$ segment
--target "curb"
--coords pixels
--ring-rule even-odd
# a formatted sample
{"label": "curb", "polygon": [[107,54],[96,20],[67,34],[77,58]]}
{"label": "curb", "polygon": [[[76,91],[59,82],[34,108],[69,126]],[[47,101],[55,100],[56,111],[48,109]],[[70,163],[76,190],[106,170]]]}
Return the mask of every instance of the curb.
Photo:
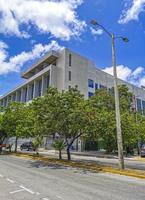
{"label": "curb", "polygon": [[119,168],[105,166],[97,164],[97,165],[93,163],[89,163],[87,164],[83,162],[75,161],[60,160],[53,158],[45,157],[41,155],[38,156],[33,154],[19,153],[13,153],[9,154],[12,155],[28,159],[30,159],[42,161],[48,163],[56,164],[58,165],[62,165],[68,167],[76,168],[80,169],[84,169],[93,171],[98,172],[102,172],[116,174],[127,176],[133,177],[136,178],[145,179],[145,172],[139,171],[140,170],[135,170],[127,169],[123,170],[117,169]]}

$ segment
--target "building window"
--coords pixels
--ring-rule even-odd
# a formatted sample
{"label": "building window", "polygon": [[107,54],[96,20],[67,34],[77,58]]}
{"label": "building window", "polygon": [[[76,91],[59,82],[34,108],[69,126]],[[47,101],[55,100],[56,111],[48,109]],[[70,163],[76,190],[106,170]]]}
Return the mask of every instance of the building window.
{"label": "building window", "polygon": [[16,94],[17,93],[13,94],[12,99],[12,101],[16,101]]}
{"label": "building window", "polygon": [[98,83],[95,83],[95,90],[98,90],[99,88],[99,87]]}
{"label": "building window", "polygon": [[100,84],[100,89],[107,89],[107,87],[105,86]]}
{"label": "building window", "polygon": [[68,90],[72,89],[71,88],[70,84],[68,87]]}
{"label": "building window", "polygon": [[46,78],[46,88],[48,88],[50,83],[50,75],[48,74]]}
{"label": "building window", "polygon": [[25,93],[24,102],[28,101],[27,100],[27,86],[25,89]]}
{"label": "building window", "polygon": [[21,100],[21,90],[17,92],[18,97],[17,95],[17,101],[20,102]]}
{"label": "building window", "polygon": [[38,85],[38,96],[41,96],[42,84],[42,80],[39,80]]}
{"label": "building window", "polygon": [[95,93],[89,92],[88,93],[88,97],[92,97],[94,94]]}
{"label": "building window", "polygon": [[69,64],[70,68],[72,64],[72,57],[70,53],[69,55]]}
{"label": "building window", "polygon": [[31,87],[31,95],[30,100],[33,99],[34,88],[34,84],[32,84]]}
{"label": "building window", "polygon": [[142,106],[144,116],[145,114],[145,101],[142,101]]}
{"label": "building window", "polygon": [[93,88],[94,88],[94,81],[90,79],[88,79],[88,87]]}
{"label": "building window", "polygon": [[71,81],[71,71],[69,71],[69,81]]}
{"label": "building window", "polygon": [[142,110],[141,105],[141,99],[137,99],[137,111],[141,111]]}
{"label": "building window", "polygon": [[3,106],[3,100],[1,100],[0,103],[1,106]]}

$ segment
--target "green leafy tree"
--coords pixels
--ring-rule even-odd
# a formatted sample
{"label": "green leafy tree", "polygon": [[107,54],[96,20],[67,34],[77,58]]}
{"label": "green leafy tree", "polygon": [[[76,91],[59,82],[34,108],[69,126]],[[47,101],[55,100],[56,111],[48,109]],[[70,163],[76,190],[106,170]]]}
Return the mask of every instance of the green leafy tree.
{"label": "green leafy tree", "polygon": [[[4,140],[7,138],[7,134],[4,129],[3,124],[3,113],[0,113],[0,145],[3,144]],[[2,147],[0,147],[0,154],[2,151]]]}
{"label": "green leafy tree", "polygon": [[54,88],[49,88],[47,93],[46,93],[44,97],[38,98],[33,100],[32,104],[30,104],[30,106],[34,113],[34,136],[46,136],[55,135],[56,132],[58,132],[58,126],[57,128],[58,123],[59,107],[59,106],[61,99],[60,95],[62,95]]}
{"label": "green leafy tree", "polygon": [[59,133],[60,137],[64,139],[66,147],[68,158],[69,161],[71,158],[70,150],[75,140],[85,134],[88,128],[85,127],[89,124],[88,121],[88,116],[90,112],[84,98],[77,89],[78,88],[72,88],[68,91],[59,93],[56,88],[49,88],[48,92],[46,93],[44,97],[37,99],[33,101],[32,106],[35,111],[36,116],[35,119],[36,132],[44,136],[45,135],[55,134],[56,132]]}
{"label": "green leafy tree", "polygon": [[70,150],[75,140],[79,139],[78,138],[83,136],[89,133],[89,130],[91,130],[91,125],[92,120],[91,119],[95,116],[92,110],[89,106],[88,102],[84,100],[84,96],[80,94],[80,93],[77,88],[71,88],[70,90],[62,93],[61,97],[61,101],[59,106],[58,125],[58,132],[60,135],[62,139],[63,137],[65,141],[67,154],[68,160],[71,160],[71,155]]}
{"label": "green leafy tree", "polygon": [[33,118],[32,111],[33,110],[29,109],[29,106],[23,103],[15,102],[11,102],[7,107],[3,115],[3,124],[4,130],[8,135],[8,137],[14,137],[16,138],[15,143],[15,153],[17,150],[17,143],[19,138],[29,137],[33,135]]}
{"label": "green leafy tree", "polygon": [[41,136],[36,136],[33,140],[32,142],[33,146],[34,150],[35,149],[37,156],[39,154],[38,150],[40,146],[41,144],[42,146],[43,137]]}
{"label": "green leafy tree", "polygon": [[95,131],[97,134],[94,136],[101,140],[103,140],[103,143],[107,152],[109,153],[116,149],[116,136],[115,132],[116,128],[115,125],[115,121],[114,102],[114,98],[112,94],[108,91],[105,89],[99,89],[101,90],[97,90],[94,96],[89,99],[90,103],[95,110],[96,108],[96,126],[93,128],[97,129]]}
{"label": "green leafy tree", "polygon": [[[95,95],[89,100],[91,102],[92,106],[96,108],[97,110],[97,115],[98,121],[96,124],[96,131],[98,132],[97,137],[99,136],[100,140],[104,139],[103,140],[104,145],[107,152],[112,152],[112,151],[117,149],[116,129],[115,112],[114,91],[113,87],[111,90],[101,89],[96,91]],[[133,114],[131,108],[131,106],[133,94],[131,93],[126,85],[120,85],[119,87],[118,85],[120,102],[121,118],[121,122],[123,138],[124,148],[126,149],[130,148],[134,145],[136,141],[135,126],[135,122]]]}
{"label": "green leafy tree", "polygon": [[54,141],[52,145],[53,148],[54,146],[55,150],[58,150],[59,152],[59,158],[61,161],[62,157],[62,150],[66,147],[65,143],[63,139],[58,139]]}
{"label": "green leafy tree", "polygon": [[126,85],[119,85],[118,88],[119,91],[120,105],[121,112],[126,111],[124,112],[128,111],[132,111],[131,108],[133,98],[133,94],[131,93]]}
{"label": "green leafy tree", "polygon": [[134,147],[137,143],[137,142],[136,125],[134,115],[128,112],[129,111],[124,112],[126,111],[122,112],[121,117],[121,124],[122,130],[123,140],[124,150],[126,150],[126,154],[131,153],[133,153],[133,149]]}

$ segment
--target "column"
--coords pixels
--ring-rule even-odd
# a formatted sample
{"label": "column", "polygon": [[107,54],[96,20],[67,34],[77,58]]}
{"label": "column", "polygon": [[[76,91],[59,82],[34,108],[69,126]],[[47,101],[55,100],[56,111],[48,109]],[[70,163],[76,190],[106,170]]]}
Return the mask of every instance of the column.
{"label": "column", "polygon": [[16,97],[15,101],[18,102],[18,91],[16,91]]}

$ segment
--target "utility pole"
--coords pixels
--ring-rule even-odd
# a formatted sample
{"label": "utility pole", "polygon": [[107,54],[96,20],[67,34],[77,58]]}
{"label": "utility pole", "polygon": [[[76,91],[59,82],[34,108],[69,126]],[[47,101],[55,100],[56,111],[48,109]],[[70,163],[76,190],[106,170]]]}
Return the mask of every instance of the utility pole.
{"label": "utility pole", "polygon": [[108,31],[105,27],[100,24],[95,20],[92,20],[91,23],[94,26],[98,26],[102,28],[104,32],[106,32],[109,37],[111,38],[112,46],[112,62],[113,68],[114,82],[114,86],[115,102],[115,106],[116,124],[117,137],[118,155],[119,165],[120,169],[124,169],[124,162],[123,147],[123,143],[121,127],[120,107],[119,102],[118,82],[117,75],[116,61],[116,57],[115,40],[118,39],[122,39],[123,42],[127,42],[129,41],[128,38],[120,36],[116,36]]}
{"label": "utility pole", "polygon": [[122,134],[121,127],[120,110],[119,96],[118,87],[117,73],[116,64],[116,58],[115,41],[115,37],[113,33],[112,35],[112,63],[113,67],[114,81],[114,87],[115,101],[115,105],[116,121],[117,137],[118,152],[119,166],[122,169],[124,169],[124,162],[123,147]]}

